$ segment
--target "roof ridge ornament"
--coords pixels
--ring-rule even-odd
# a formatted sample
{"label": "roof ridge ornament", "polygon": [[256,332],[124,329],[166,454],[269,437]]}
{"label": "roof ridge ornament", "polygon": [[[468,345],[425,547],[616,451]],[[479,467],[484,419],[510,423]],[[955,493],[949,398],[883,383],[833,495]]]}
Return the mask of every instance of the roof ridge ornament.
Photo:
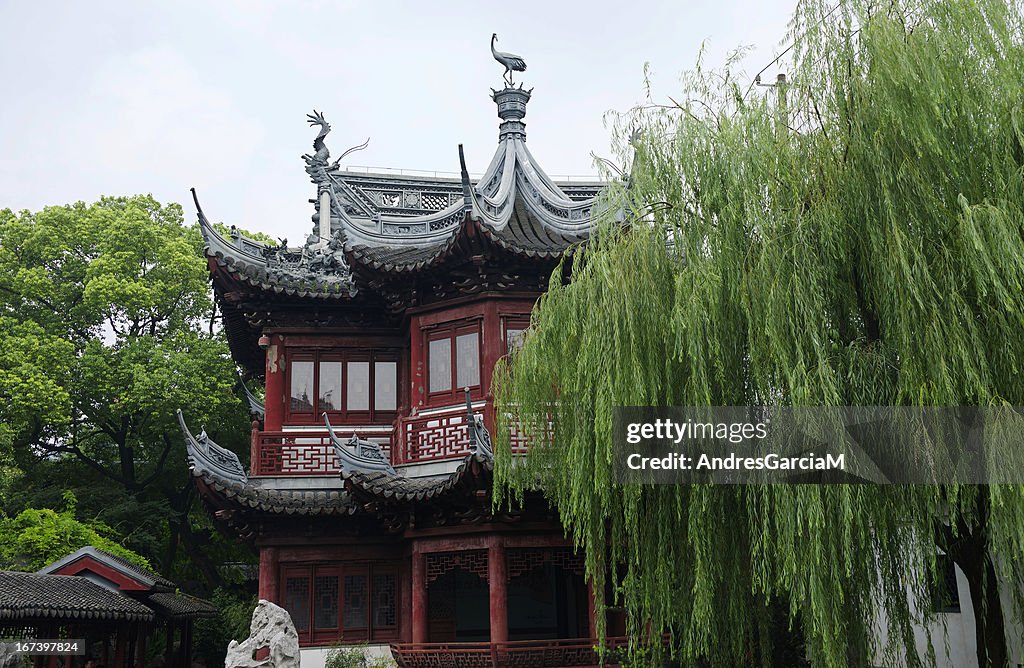
{"label": "roof ridge ornament", "polygon": [[490,45],[492,56],[497,62],[505,67],[505,71],[503,77],[507,87],[511,88],[513,84],[512,77],[512,71],[522,72],[526,70],[526,64],[523,58],[515,54],[497,51],[495,48],[495,43],[498,39],[497,34],[493,32]]}
{"label": "roof ridge ornament", "polygon": [[307,123],[311,126],[319,126],[320,130],[313,142],[314,153],[302,156],[309,166],[318,166],[330,171],[338,169],[341,161],[350,154],[367,148],[370,141],[370,136],[362,143],[349,147],[332,163],[328,163],[330,153],[324,140],[331,130],[331,126],[326,120],[323,114],[314,109],[312,114],[307,114]]}
{"label": "roof ridge ornament", "polygon": [[332,445],[343,473],[360,472],[382,472],[393,475],[397,475],[380,445],[374,442],[360,439],[354,431],[348,441],[343,442],[337,435],[330,422],[326,412],[323,416],[331,445]]}
{"label": "roof ridge ornament", "polygon": [[502,122],[499,127],[499,142],[508,139],[517,139],[525,142],[526,136],[524,119],[526,114],[526,107],[531,97],[533,89],[524,90],[521,83],[518,87],[509,86],[501,90],[492,90],[492,99],[498,106],[498,115]]}
{"label": "roof ridge ornament", "polygon": [[468,440],[471,454],[481,460],[493,462],[494,457],[492,441],[481,415],[474,413],[469,387],[465,388],[467,432]]}

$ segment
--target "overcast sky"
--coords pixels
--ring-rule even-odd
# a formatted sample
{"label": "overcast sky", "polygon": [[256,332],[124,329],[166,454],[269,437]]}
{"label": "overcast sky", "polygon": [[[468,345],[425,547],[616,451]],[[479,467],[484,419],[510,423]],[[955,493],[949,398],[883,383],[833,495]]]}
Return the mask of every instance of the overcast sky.
{"label": "overcast sky", "polygon": [[34,209],[107,195],[151,193],[159,200],[182,202],[189,223],[195,215],[187,189],[196,186],[205,210],[214,219],[298,241],[308,231],[314,193],[299,155],[310,151],[315,132],[305,124],[305,114],[316,107],[334,127],[327,141],[333,156],[370,136],[369,148],[346,159],[346,165],[458,171],[457,144],[463,143],[471,172],[485,169],[496,146],[498,118],[488,91],[501,87],[502,69],[489,54],[490,33],[499,33],[499,49],[522,55],[529,69],[516,79],[535,89],[526,117],[529,147],[546,171],[553,176],[595,174],[591,153],[611,154],[603,116],[608,110],[626,110],[644,98],[643,66],[650,62],[655,100],[676,93],[679,74],[692,65],[703,40],[708,64],[717,65],[739,44],[755,47],[745,61],[749,78],[773,59],[783,38],[795,0],[703,0],[687,3],[664,0],[469,2],[292,1],[36,2],[4,0],[0,6],[0,208]]}

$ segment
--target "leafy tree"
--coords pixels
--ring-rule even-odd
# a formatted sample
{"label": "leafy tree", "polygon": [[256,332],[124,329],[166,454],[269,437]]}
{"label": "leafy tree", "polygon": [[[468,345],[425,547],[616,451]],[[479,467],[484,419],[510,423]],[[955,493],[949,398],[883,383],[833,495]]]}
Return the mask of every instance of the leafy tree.
{"label": "leafy tree", "polygon": [[[190,519],[195,494],[184,465],[183,444],[173,411],[180,407],[194,423],[220,426],[217,439],[244,452],[247,413],[234,393],[235,371],[222,335],[206,322],[213,312],[199,230],[183,226],[180,205],[162,205],[149,196],[102,198],[98,203],[48,207],[36,213],[0,211],[0,425],[0,441],[20,472],[2,500],[5,511],[13,516],[26,507],[56,507],[66,488],[76,490],[81,511],[112,527],[127,545],[153,560],[160,571],[170,574],[173,566],[214,586],[224,581],[207,552],[218,541],[208,525],[198,526]],[[183,563],[178,557],[181,549],[189,556]]]}
{"label": "leafy tree", "polygon": [[[1017,405],[1024,403],[1019,364],[1024,357],[1024,86],[1020,4],[990,0],[910,3],[803,1],[792,19],[792,78],[766,95],[728,69],[687,73],[680,103],[640,107],[619,119],[618,137],[632,160],[628,183],[610,192],[610,211],[623,210],[632,225],[606,226],[575,256],[570,284],[555,281],[536,309],[525,347],[496,372],[498,415],[512,415],[498,430],[498,481],[514,496],[539,483],[558,507],[567,530],[587,552],[587,570],[602,605],[605,580],[628,613],[633,638],[668,630],[684,663],[772,663],[771,605],[801,630],[815,666],[866,665],[872,660],[919,662],[911,629],[925,618],[907,600],[928,601],[938,539],[968,577],[976,613],[979,665],[1005,666],[1007,646],[996,580],[1007,582],[1018,607],[1024,597],[1024,486],[622,486],[612,480],[612,407],[634,405]],[[508,434],[513,423],[535,443],[522,466],[512,466]],[[885,611],[889,646],[875,649],[877,611]]]}
{"label": "leafy tree", "polygon": [[75,496],[69,492],[66,496],[67,508],[60,512],[49,509],[26,509],[13,518],[0,519],[0,569],[36,571],[83,547],[92,546],[125,558],[146,569],[152,568],[147,559],[117,543],[117,533],[101,522],[86,522],[75,518]]}

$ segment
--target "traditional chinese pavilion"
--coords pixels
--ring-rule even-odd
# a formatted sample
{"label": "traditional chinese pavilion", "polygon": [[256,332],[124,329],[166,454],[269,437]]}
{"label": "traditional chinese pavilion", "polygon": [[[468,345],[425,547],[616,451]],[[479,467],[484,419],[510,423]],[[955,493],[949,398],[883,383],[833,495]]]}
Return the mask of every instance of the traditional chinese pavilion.
{"label": "traditional chinese pavilion", "polygon": [[450,178],[400,176],[348,171],[331,158],[324,140],[331,128],[320,113],[308,118],[320,131],[304,164],[317,190],[313,229],[303,246],[266,246],[232,230],[226,238],[216,231],[196,201],[214,288],[233,355],[249,376],[265,381],[265,405],[249,395],[254,419],[248,472],[236,455],[182,424],[194,479],[213,517],[259,550],[259,595],[290,610],[304,648],[347,643],[386,645],[404,666],[594,665],[593,595],[583,577],[583,559],[566,540],[557,515],[539,495],[508,514],[494,515],[491,506],[493,458],[489,434],[495,429],[490,377],[495,363],[517,345],[529,323],[530,312],[564,254],[589,237],[600,182],[558,183],[547,176],[527,147],[524,119],[531,92],[509,82],[492,96],[500,119],[497,149],[482,178],[470,178],[460,145],[461,176]]}
{"label": "traditional chinese pavilion", "polygon": [[[180,592],[175,583],[121,557],[91,546],[86,546],[46,566],[36,573],[0,571],[0,638],[10,640],[82,640],[78,654],[32,656],[32,667],[37,668],[78,668],[91,658],[113,668],[191,668],[194,620],[216,615],[216,608],[207,601]],[[146,649],[155,641],[164,643],[159,658]],[[6,662],[0,652],[0,665],[15,665]]]}

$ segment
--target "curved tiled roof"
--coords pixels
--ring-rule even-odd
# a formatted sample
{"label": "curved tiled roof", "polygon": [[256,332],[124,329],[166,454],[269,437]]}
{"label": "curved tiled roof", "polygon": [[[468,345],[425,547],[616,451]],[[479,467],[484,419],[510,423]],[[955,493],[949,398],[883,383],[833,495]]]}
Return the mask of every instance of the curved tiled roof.
{"label": "curved tiled roof", "polygon": [[275,247],[247,238],[236,232],[230,241],[222,236],[204,214],[194,188],[192,193],[205,243],[204,249],[207,256],[230,275],[241,282],[267,292],[289,296],[340,299],[353,297],[356,291],[349,271],[340,253],[324,247],[313,250],[311,245],[301,248]]}
{"label": "curved tiled roof", "polygon": [[212,441],[203,430],[197,437],[189,430],[179,410],[178,415],[185,442],[191,472],[205,492],[214,494],[222,501],[236,509],[283,515],[314,516],[337,516],[354,515],[361,511],[364,501],[369,498],[386,503],[400,503],[430,500],[463,488],[471,481],[483,477],[487,485],[494,464],[489,436],[481,421],[472,412],[472,406],[467,400],[467,408],[474,425],[468,430],[470,451],[452,473],[434,477],[411,478],[391,470],[358,470],[342,466],[340,480],[344,489],[284,489],[266,488],[250,482],[236,454]]}
{"label": "curved tiled roof", "polygon": [[106,588],[83,577],[39,574],[8,571],[0,571],[0,620],[25,620],[40,618],[91,620],[150,621],[154,619],[154,611],[132,598]]}
{"label": "curved tiled roof", "polygon": [[218,445],[203,431],[197,436],[192,433],[179,410],[177,414],[185,442],[190,471],[206,488],[238,507],[270,513],[308,515],[348,515],[354,513],[357,508],[344,492],[338,490],[288,489],[278,489],[264,488],[249,482],[248,477],[236,454]]}
{"label": "curved tiled roof", "polygon": [[160,613],[161,617],[181,618],[214,617],[217,613],[218,609],[209,602],[203,599],[183,593],[158,592],[149,595],[146,599],[147,603]]}
{"label": "curved tiled roof", "polygon": [[391,474],[384,472],[342,472],[342,476],[346,483],[346,487],[353,495],[385,502],[413,502],[428,501],[458,489],[469,479],[493,471],[493,459],[477,454],[468,454],[453,472],[444,476],[425,478],[409,478],[399,474]]}
{"label": "curved tiled roof", "polygon": [[[301,248],[273,247],[233,233],[230,241],[216,231],[195,201],[208,256],[237,280],[268,293],[323,299],[348,299],[357,294],[351,272],[365,268],[374,272],[410,273],[436,266],[455,253],[477,244],[528,259],[553,260],[588,238],[594,226],[596,198],[604,184],[597,182],[557,183],[544,172],[526,146],[524,116],[532,92],[510,87],[493,93],[501,123],[498,148],[484,175],[472,183],[459,145],[460,175],[454,178],[364,173],[340,169],[331,158],[320,133],[316,153],[304,156],[307,171],[321,194],[330,193],[330,210],[316,212],[317,228]],[[329,225],[318,225],[321,215],[330,215]],[[330,230],[330,239],[320,237],[320,229]]]}

